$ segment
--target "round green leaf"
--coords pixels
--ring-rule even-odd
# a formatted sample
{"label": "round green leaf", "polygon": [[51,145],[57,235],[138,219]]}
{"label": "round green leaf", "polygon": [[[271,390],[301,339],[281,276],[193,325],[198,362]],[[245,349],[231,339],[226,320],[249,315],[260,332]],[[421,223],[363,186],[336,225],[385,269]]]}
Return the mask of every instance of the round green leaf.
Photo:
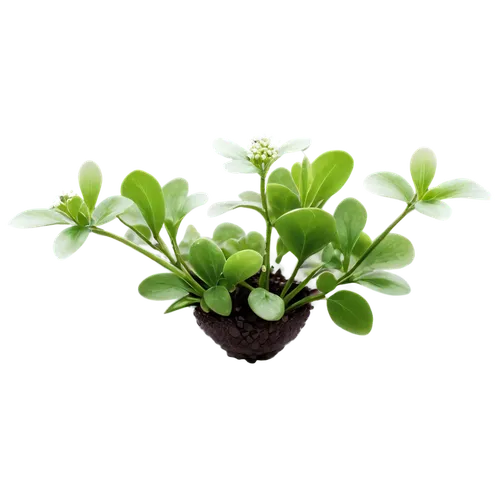
{"label": "round green leaf", "polygon": [[245,236],[245,231],[240,227],[235,224],[229,223],[221,223],[214,231],[213,236],[213,240],[217,243],[221,243],[227,240],[232,239],[239,239]]}
{"label": "round green leaf", "polygon": [[59,234],[54,243],[54,251],[57,257],[61,259],[64,259],[70,256],[80,248],[86,240],[91,231],[88,228],[79,226],[73,226],[66,229]]}
{"label": "round green leaf", "polygon": [[312,164],[311,172],[312,178],[305,202],[303,206],[312,206],[316,207],[324,205],[329,198],[341,189],[348,179],[353,169],[353,159],[348,153],[341,151],[330,151],[319,156]]}
{"label": "round green leaf", "polygon": [[94,212],[94,224],[97,226],[105,224],[111,221],[128,209],[133,205],[133,201],[122,196],[112,196],[102,201],[96,208]]}
{"label": "round green leaf", "polygon": [[329,272],[323,272],[318,278],[316,284],[317,289],[323,293],[328,294],[336,288],[337,284],[337,280],[333,274]]}
{"label": "round green leaf", "polygon": [[265,253],[265,240],[263,236],[259,233],[254,231],[252,231],[242,238],[240,238],[239,242],[241,249],[246,249],[253,250],[257,252],[262,255],[266,254]]}
{"label": "round green leaf", "polygon": [[200,239],[200,235],[194,226],[190,225],[186,228],[185,234],[182,240],[179,244],[179,248],[182,257],[188,260],[189,256],[189,252],[192,245],[196,240]]}
{"label": "round green leaf", "polygon": [[409,294],[411,290],[410,286],[404,279],[397,275],[384,271],[375,271],[370,273],[363,275],[356,280],[357,283],[375,291],[389,295],[397,296]]}
{"label": "round green leaf", "polygon": [[414,192],[412,187],[404,178],[397,174],[389,172],[381,172],[370,175],[365,181],[365,187],[371,192],[380,196],[400,200],[410,204],[414,196]]}
{"label": "round green leaf", "polygon": [[371,239],[366,233],[362,232],[359,237],[352,251],[352,255],[358,258],[362,256],[371,245],[372,244],[372,240]]}
{"label": "round green leaf", "polygon": [[146,278],[139,286],[139,293],[144,297],[151,300],[173,300],[178,299],[187,295],[193,291],[189,284],[176,275],[171,273],[160,273]]}
{"label": "round green leaf", "polygon": [[278,296],[262,288],[256,288],[249,294],[248,301],[250,307],[255,314],[266,321],[278,321],[283,317],[285,309],[284,301]]}
{"label": "round green leaf", "polygon": [[278,184],[286,187],[291,190],[297,197],[299,193],[292,177],[291,172],[287,169],[282,167],[274,170],[269,176],[268,180],[268,184]]}
{"label": "round green leaf", "polygon": [[165,204],[162,189],[157,180],[149,174],[140,170],[136,170],[128,175],[123,182],[121,188],[121,194],[127,198],[131,199],[136,204],[155,237],[158,236],[165,219]]}
{"label": "round green leaf", "polygon": [[216,286],[222,274],[226,260],[222,251],[214,242],[206,238],[200,238],[192,244],[189,253],[189,261],[197,275],[206,283],[210,286]]}
{"label": "round green leaf", "polygon": [[83,198],[91,214],[93,213],[101,189],[102,181],[102,175],[100,169],[96,163],[90,161],[83,164],[79,172],[79,184]]}
{"label": "round green leaf", "polygon": [[289,188],[279,184],[271,184],[273,183],[267,185],[267,197],[272,221],[293,210],[301,207],[301,205],[298,196],[292,192]]}
{"label": "round green leaf", "polygon": [[336,236],[335,221],[332,215],[320,209],[314,208],[304,208],[295,210],[284,215],[275,222],[275,226],[286,248],[292,252],[302,264],[309,257],[322,249],[329,243],[335,240]]}
{"label": "round green leaf", "polygon": [[418,201],[415,205],[415,209],[419,212],[430,217],[440,220],[446,220],[450,218],[452,212],[451,207],[445,203],[436,199],[435,200],[425,201]]}
{"label": "round green leaf", "polygon": [[437,161],[433,152],[429,149],[422,148],[415,152],[411,159],[410,166],[412,178],[420,200],[422,198],[428,189],[435,175]]}
{"label": "round green leaf", "polygon": [[348,291],[339,291],[327,299],[327,308],[331,318],[339,327],[349,332],[356,334],[363,335],[367,334],[371,331],[373,323],[373,316],[369,305],[365,299],[356,293]]}
{"label": "round green leaf", "polygon": [[235,285],[255,275],[261,268],[263,261],[262,255],[253,250],[242,250],[230,256],[227,260],[224,266],[223,273],[224,276],[230,285]]}
{"label": "round green leaf", "polygon": [[484,200],[488,200],[490,197],[489,193],[482,187],[478,184],[467,179],[457,179],[445,182],[429,190],[424,196],[424,200],[428,201],[433,200],[439,200],[453,198],[464,198]]}
{"label": "round green leaf", "polygon": [[11,221],[11,225],[16,228],[32,228],[63,224],[73,224],[73,221],[62,213],[52,209],[36,209],[26,211],[19,214]]}
{"label": "round green leaf", "polygon": [[226,287],[222,286],[215,286],[204,292],[203,298],[207,306],[213,311],[218,314],[222,316],[230,316],[232,309],[232,302],[231,297]]}
{"label": "round green leaf", "polygon": [[365,208],[360,202],[353,198],[347,198],[340,203],[335,211],[334,216],[336,223],[337,232],[340,245],[345,258],[349,258],[354,247],[360,235],[366,224],[367,218],[367,213]]}

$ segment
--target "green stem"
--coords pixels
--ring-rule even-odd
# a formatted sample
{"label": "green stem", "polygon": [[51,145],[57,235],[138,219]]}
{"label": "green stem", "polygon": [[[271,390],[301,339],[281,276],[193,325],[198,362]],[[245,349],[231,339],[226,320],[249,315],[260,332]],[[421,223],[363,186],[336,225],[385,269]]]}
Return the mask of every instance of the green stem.
{"label": "green stem", "polygon": [[245,281],[243,281],[238,284],[243,287],[249,289],[247,290],[253,291],[254,289],[254,287],[253,287]]}
{"label": "green stem", "polygon": [[272,237],[272,223],[271,225],[268,209],[266,191],[266,184],[265,180],[267,171],[261,175],[260,190],[262,204],[264,212],[264,216],[266,223],[266,250],[264,263],[265,271],[261,273],[259,285],[269,291],[269,281],[271,269],[270,268],[271,239]]}
{"label": "green stem", "polygon": [[320,300],[325,298],[325,294],[321,293],[316,295],[309,296],[296,302],[292,304],[287,308],[285,312],[289,312],[304,305],[315,301]]}
{"label": "green stem", "polygon": [[408,214],[414,210],[414,205],[416,198],[415,196],[412,201],[408,204],[406,208],[403,212],[394,222],[390,224],[386,230],[377,237],[366,251],[349,271],[344,274],[339,280],[338,285],[341,285],[347,282],[352,275],[373,251],[384,239],[392,230],[395,226],[405,218]]}
{"label": "green stem", "polygon": [[316,276],[316,273],[324,267],[324,263],[322,265],[316,268],[293,290],[287,295],[285,296],[284,300],[285,304],[288,304],[300,291],[304,289],[309,282]]}
{"label": "green stem", "polygon": [[167,256],[167,257],[173,265],[177,265],[177,263],[175,259],[172,255],[168,248],[163,240],[160,235],[156,235],[155,238],[159,245],[159,248],[162,253]]}
{"label": "green stem", "polygon": [[203,296],[204,290],[192,277],[165,260],[153,254],[147,250],[126,239],[97,227],[91,227],[90,230],[96,234],[108,237],[124,244],[146,256],[182,279],[190,283],[199,296]]}
{"label": "green stem", "polygon": [[302,264],[303,263],[299,261],[296,266],[292,274],[286,283],[284,288],[283,289],[281,294],[281,298],[284,298],[289,289],[293,283],[296,276]]}
{"label": "green stem", "polygon": [[157,251],[159,250],[154,244],[139,231],[133,226],[128,224],[125,222],[119,217],[118,216],[118,220],[137,235],[140,238],[146,243],[153,249]]}

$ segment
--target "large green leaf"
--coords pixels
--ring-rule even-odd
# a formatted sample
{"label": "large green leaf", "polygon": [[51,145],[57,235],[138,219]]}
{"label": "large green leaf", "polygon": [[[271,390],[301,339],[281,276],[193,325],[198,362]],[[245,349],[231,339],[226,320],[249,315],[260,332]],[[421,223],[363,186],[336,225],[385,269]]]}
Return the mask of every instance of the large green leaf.
{"label": "large green leaf", "polygon": [[334,215],[340,247],[344,255],[346,266],[355,245],[366,224],[367,218],[367,213],[365,208],[360,202],[353,198],[347,198],[340,203],[335,211]]}
{"label": "large green leaf", "polygon": [[287,187],[280,184],[271,184],[273,183],[267,185],[267,195],[268,203],[271,214],[271,220],[274,221],[286,213],[301,207],[301,205],[298,196]]}
{"label": "large green leaf", "polygon": [[226,287],[222,286],[214,286],[204,292],[203,298],[207,306],[213,311],[218,314],[222,316],[230,316],[232,309],[232,302],[231,297]]}
{"label": "large green leaf", "polygon": [[165,310],[165,314],[169,313],[188,307],[193,306],[200,303],[200,298],[195,297],[191,296],[187,296],[179,299],[170,305],[166,311]]}
{"label": "large green leaf", "polygon": [[303,208],[295,210],[284,215],[275,222],[275,226],[284,244],[297,258],[300,263],[304,262],[308,257],[319,251],[329,243],[335,240],[336,236],[335,221],[332,215],[320,209],[314,208]]}
{"label": "large green leaf", "polygon": [[93,162],[90,161],[83,164],[79,172],[79,183],[82,194],[91,215],[92,214],[96,204],[101,189],[102,181],[102,175],[99,167]]}
{"label": "large green leaf", "polygon": [[457,179],[445,182],[429,190],[423,197],[425,201],[455,198],[464,198],[486,200],[490,198],[489,192],[476,183],[467,179]]}
{"label": "large green leaf", "polygon": [[248,301],[250,307],[255,314],[266,321],[278,321],[283,317],[285,309],[284,301],[278,296],[262,288],[256,288],[249,294]]}
{"label": "large green leaf", "polygon": [[26,228],[32,228],[63,224],[73,224],[73,221],[60,212],[53,209],[36,209],[23,212],[17,215],[10,223],[13,227],[25,229]]}
{"label": "large green leaf", "polygon": [[189,261],[197,275],[207,284],[210,286],[216,286],[223,272],[223,270],[226,260],[222,251],[213,241],[206,238],[200,238],[192,244],[189,253]]}
{"label": "large green leaf", "polygon": [[230,239],[239,239],[245,236],[245,231],[240,227],[235,224],[229,223],[222,223],[215,228],[213,235],[213,239],[217,244],[221,243]]}
{"label": "large green leaf", "polygon": [[428,189],[435,175],[436,167],[436,158],[434,154],[430,149],[422,148],[415,152],[411,159],[410,166],[412,178],[420,200],[422,198]]}
{"label": "large green leaf", "polygon": [[403,236],[391,233],[384,238],[372,251],[356,270],[357,275],[366,273],[368,270],[383,269],[398,269],[407,266],[413,261],[415,253],[413,246],[409,240]]}
{"label": "large green leaf", "polygon": [[258,211],[262,215],[264,215],[261,202],[251,201],[229,201],[227,202],[221,202],[213,204],[209,209],[208,212],[209,217],[215,217],[221,215],[237,208],[246,208]]}
{"label": "large green leaf", "polygon": [[140,170],[136,170],[128,175],[123,182],[121,188],[121,194],[127,198],[131,199],[136,204],[155,237],[159,235],[165,219],[165,204],[162,189],[157,180],[149,174]]}
{"label": "large green leaf", "polygon": [[242,282],[256,274],[261,268],[263,261],[262,255],[253,250],[242,250],[230,256],[225,263],[223,271],[224,276],[227,280],[230,287]]}
{"label": "large green leaf", "polygon": [[330,197],[341,189],[348,179],[353,169],[353,160],[351,156],[345,152],[341,151],[330,151],[319,156],[312,164],[312,178],[305,202],[302,206],[308,206],[319,207],[323,206]]}
{"label": "large green leaf", "polygon": [[397,275],[384,271],[375,271],[365,274],[356,279],[356,283],[357,283],[366,287],[384,294],[396,296],[409,294],[411,290],[409,284],[404,279]]}
{"label": "large green leaf", "polygon": [[94,224],[97,226],[105,224],[111,221],[131,207],[133,205],[133,201],[122,196],[112,196],[102,201],[96,208],[94,212]]}
{"label": "large green leaf", "polygon": [[182,279],[176,275],[171,273],[163,273],[153,275],[145,279],[139,286],[139,293],[144,297],[151,300],[173,300],[178,299],[187,295],[193,291],[190,285]]}
{"label": "large green leaf", "polygon": [[196,240],[200,239],[200,235],[194,226],[190,225],[186,228],[185,234],[182,240],[179,244],[179,249],[183,258],[189,260],[189,252],[192,245]]}
{"label": "large green leaf", "polygon": [[391,198],[403,201],[407,203],[411,202],[414,196],[414,192],[412,187],[404,178],[397,174],[389,172],[380,172],[370,175],[365,181],[365,187],[371,192],[380,196]]}
{"label": "large green leaf", "polygon": [[327,299],[327,307],[331,318],[339,327],[349,332],[356,334],[363,335],[367,334],[371,331],[373,323],[373,316],[369,305],[365,299],[356,293],[348,291],[339,291]]}
{"label": "large green leaf", "polygon": [[423,201],[418,201],[415,205],[415,209],[419,212],[430,217],[440,220],[447,220],[451,215],[451,208],[445,203],[441,201],[436,199],[437,200]]}
{"label": "large green leaf", "polygon": [[66,229],[59,234],[54,243],[54,251],[57,257],[61,259],[64,259],[70,256],[80,248],[86,240],[91,231],[88,228],[79,226],[73,226]]}
{"label": "large green leaf", "polygon": [[294,194],[298,195],[299,193],[291,174],[291,172],[287,169],[282,167],[274,170],[269,176],[268,180],[268,184],[278,184],[286,187],[291,190]]}

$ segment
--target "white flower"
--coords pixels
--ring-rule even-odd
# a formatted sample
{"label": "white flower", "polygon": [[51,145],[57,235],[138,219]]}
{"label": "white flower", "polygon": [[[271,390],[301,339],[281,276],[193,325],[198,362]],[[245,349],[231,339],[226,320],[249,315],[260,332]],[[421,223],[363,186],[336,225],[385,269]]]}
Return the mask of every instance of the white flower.
{"label": "white flower", "polygon": [[217,153],[232,160],[224,165],[228,171],[234,173],[259,173],[266,172],[272,164],[279,158],[285,154],[304,151],[310,146],[310,139],[302,139],[290,140],[277,149],[271,145],[271,141],[267,138],[254,139],[248,151],[237,144],[223,139],[217,139],[214,143],[214,147]]}

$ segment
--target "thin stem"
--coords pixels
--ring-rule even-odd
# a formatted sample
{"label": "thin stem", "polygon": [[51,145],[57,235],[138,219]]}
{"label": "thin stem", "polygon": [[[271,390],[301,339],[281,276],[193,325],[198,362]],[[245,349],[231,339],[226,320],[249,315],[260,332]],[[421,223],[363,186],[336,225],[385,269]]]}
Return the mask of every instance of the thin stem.
{"label": "thin stem", "polygon": [[153,249],[157,251],[158,251],[158,248],[147,238],[139,231],[133,226],[128,224],[125,222],[119,217],[118,218],[122,224],[123,224],[132,231]]}
{"label": "thin stem", "polygon": [[296,266],[292,274],[286,283],[284,288],[283,289],[281,294],[281,298],[284,298],[289,289],[293,283],[296,276],[302,264],[302,262],[298,261]]}
{"label": "thin stem", "polygon": [[255,290],[254,289],[254,287],[249,284],[245,281],[243,281],[239,283],[239,285],[251,291]]}
{"label": "thin stem", "polygon": [[155,238],[159,244],[159,248],[162,253],[167,256],[167,257],[173,265],[177,265],[177,263],[175,259],[172,255],[168,248],[163,240],[160,235],[156,235]]}
{"label": "thin stem", "polygon": [[339,279],[338,285],[346,283],[353,274],[366,259],[373,251],[384,239],[392,230],[395,226],[405,218],[408,214],[414,210],[414,204],[416,197],[408,204],[406,208],[400,216],[392,223],[388,226],[386,230],[377,237],[366,251],[348,272],[347,272]]}
{"label": "thin stem", "polygon": [[266,251],[264,263],[265,271],[261,273],[259,281],[259,285],[265,289],[269,290],[270,267],[270,253],[271,249],[272,227],[270,220],[268,209],[266,191],[266,184],[265,180],[267,171],[261,175],[260,190],[262,204],[264,212],[264,216],[266,223]]}
{"label": "thin stem", "polygon": [[321,293],[322,294],[312,295],[307,297],[290,305],[286,310],[285,312],[289,312],[306,304],[309,303],[320,300],[325,298],[325,294]]}
{"label": "thin stem", "polygon": [[287,295],[285,296],[284,300],[285,304],[288,304],[300,291],[304,289],[307,284],[316,276],[317,272],[321,270],[324,266],[324,264],[322,264],[322,265],[316,268],[293,290]]}

